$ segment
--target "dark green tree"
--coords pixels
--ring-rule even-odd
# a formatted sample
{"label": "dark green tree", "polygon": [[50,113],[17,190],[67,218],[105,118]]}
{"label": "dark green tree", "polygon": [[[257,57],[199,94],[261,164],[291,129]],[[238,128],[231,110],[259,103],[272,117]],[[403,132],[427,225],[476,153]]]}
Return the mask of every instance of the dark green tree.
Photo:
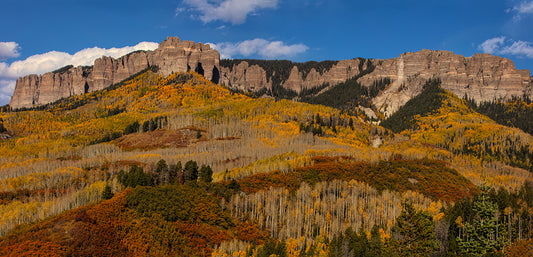
{"label": "dark green tree", "polygon": [[149,128],[149,130],[152,131],[156,130],[158,127],[157,121],[153,119],[151,119],[149,125],[150,123]]}
{"label": "dark green tree", "polygon": [[323,122],[319,114],[320,113],[317,113],[315,119],[315,123],[321,126],[323,125]]}
{"label": "dark green tree", "polygon": [[287,255],[287,249],[285,240],[279,241],[272,239],[270,239],[265,242],[263,246],[258,249],[256,257],[269,257],[273,255],[279,257],[286,257]]}
{"label": "dark green tree", "polygon": [[213,172],[210,166],[206,165],[202,165],[199,171],[199,177],[200,181],[202,181],[206,183],[211,183],[213,179],[212,177],[213,173]]}
{"label": "dark green tree", "polygon": [[102,199],[106,200],[111,199],[114,195],[112,191],[111,185],[110,187],[108,184],[106,184],[103,190],[102,195]]}
{"label": "dark green tree", "polygon": [[131,124],[126,127],[123,134],[125,135],[135,133],[139,131],[139,129],[140,125],[138,121],[135,121],[135,122]]}
{"label": "dark green tree", "polygon": [[152,176],[148,173],[144,173],[143,168],[135,165],[134,165],[130,168],[129,172],[125,172],[122,170],[118,173],[117,177],[119,181],[122,185],[126,187],[147,186],[153,186]]}
{"label": "dark green tree", "polygon": [[237,182],[233,177],[228,185],[228,188],[234,191],[235,192],[239,191],[240,190],[240,186],[238,182]]}
{"label": "dark green tree", "polygon": [[400,215],[397,219],[394,227],[392,228],[393,244],[399,256],[429,256],[438,249],[438,244],[435,237],[433,219],[426,211],[416,211],[412,203],[406,201],[403,205],[403,209]]}
{"label": "dark green tree", "polygon": [[370,238],[369,243],[369,249],[367,252],[369,257],[370,256],[382,256],[383,253],[382,249],[383,247],[383,243],[379,232],[379,226],[375,223],[371,230]]}
{"label": "dark green tree", "polygon": [[186,163],[183,171],[184,177],[184,182],[191,181],[192,181],[196,182],[198,178],[198,166],[196,162],[191,160]]}
{"label": "dark green tree", "polygon": [[150,129],[150,121],[145,121],[142,126],[142,131],[144,132],[148,132]]}
{"label": "dark green tree", "polygon": [[462,236],[458,236],[456,239],[458,243],[459,249],[462,253],[474,256],[482,256],[486,254],[494,253],[500,246],[497,236],[498,230],[497,216],[498,208],[497,204],[491,201],[488,196],[488,192],[489,188],[485,186],[481,186],[482,191],[478,197],[472,202],[472,209],[474,213],[473,220],[464,222],[463,232]]}
{"label": "dark green tree", "polygon": [[170,177],[168,165],[164,159],[159,160],[156,165],[156,170],[155,170],[158,182],[158,184],[168,184]]}
{"label": "dark green tree", "polygon": [[4,119],[0,118],[0,133],[8,132],[6,131],[8,130],[4,127],[3,120]]}

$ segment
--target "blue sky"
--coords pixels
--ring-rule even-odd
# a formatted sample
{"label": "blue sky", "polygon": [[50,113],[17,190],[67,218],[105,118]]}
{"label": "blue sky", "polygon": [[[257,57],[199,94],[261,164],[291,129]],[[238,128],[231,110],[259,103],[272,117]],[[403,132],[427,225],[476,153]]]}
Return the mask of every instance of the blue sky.
{"label": "blue sky", "polygon": [[336,0],[163,0],[140,1],[102,0],[2,0],[0,11],[0,95],[0,105],[7,104],[14,88],[16,77],[33,73],[40,74],[71,63],[75,65],[86,65],[102,55],[119,56],[138,49],[152,49],[168,36],[177,36],[183,39],[214,44],[223,56],[237,58],[286,59],[295,61],[352,59],[356,57],[375,58],[393,58],[405,52],[411,52],[423,49],[448,50],[466,56],[481,52],[487,52],[509,58],[515,62],[517,68],[533,70],[533,0],[478,0],[418,1],[413,0],[397,1],[382,0],[362,1]]}

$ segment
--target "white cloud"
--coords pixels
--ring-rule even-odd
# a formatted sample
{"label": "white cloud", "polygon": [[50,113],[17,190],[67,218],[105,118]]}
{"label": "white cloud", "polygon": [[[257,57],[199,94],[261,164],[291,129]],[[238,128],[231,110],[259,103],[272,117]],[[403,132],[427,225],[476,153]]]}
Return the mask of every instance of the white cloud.
{"label": "white cloud", "polygon": [[482,43],[479,47],[479,49],[486,53],[497,54],[497,52],[501,46],[502,45],[504,44],[505,37],[501,36],[503,37],[497,37],[489,39]]}
{"label": "white cloud", "polygon": [[520,20],[523,15],[533,14],[533,1],[528,1],[530,2],[523,2],[519,5],[515,6],[511,9],[515,14],[514,17],[516,20]]}
{"label": "white cloud", "polygon": [[[191,7],[191,10],[200,13],[199,19],[206,23],[213,21],[220,20],[226,22],[230,22],[235,25],[244,23],[249,14],[255,14],[256,11],[267,8],[276,8],[279,0],[183,0],[182,2]],[[184,10],[181,7],[176,9],[176,14]]]}
{"label": "white cloud", "polygon": [[4,80],[0,79],[0,105],[2,106],[8,103],[9,103],[11,96],[13,93],[15,87],[16,81],[14,80]]}
{"label": "white cloud", "polygon": [[521,41],[517,41],[512,43],[512,45],[504,47],[501,51],[502,54],[510,54],[520,56],[525,56],[529,58],[533,58],[533,47],[529,42]]}
{"label": "white cloud", "polygon": [[19,45],[15,42],[0,42],[0,61],[2,61],[11,58],[17,57],[20,55],[18,51],[19,49]]}
{"label": "white cloud", "polygon": [[299,44],[287,45],[280,41],[270,41],[258,38],[259,39],[248,40],[235,43],[225,42],[216,44],[210,43],[211,46],[219,51],[221,55],[221,58],[233,58],[233,56],[237,56],[248,57],[254,55],[258,55],[263,58],[272,59],[282,57],[290,57],[304,52],[308,50],[307,45]]}
{"label": "white cloud", "polygon": [[533,47],[530,42],[522,41],[516,41],[508,40],[506,43],[505,37],[498,37],[492,38],[487,40],[481,44],[478,48],[486,53],[508,55],[513,55],[521,57],[533,58]]}
{"label": "white cloud", "polygon": [[16,61],[9,64],[0,61],[0,105],[7,104],[14,89],[16,78],[32,74],[42,74],[62,67],[68,65],[92,65],[95,59],[105,56],[109,56],[116,58],[137,50],[153,50],[158,47],[158,43],[148,42],[141,42],[134,46],[128,46],[120,48],[110,48],[108,49],[96,47],[81,50],[72,55],[64,52],[53,51],[41,54],[31,56],[24,60]]}

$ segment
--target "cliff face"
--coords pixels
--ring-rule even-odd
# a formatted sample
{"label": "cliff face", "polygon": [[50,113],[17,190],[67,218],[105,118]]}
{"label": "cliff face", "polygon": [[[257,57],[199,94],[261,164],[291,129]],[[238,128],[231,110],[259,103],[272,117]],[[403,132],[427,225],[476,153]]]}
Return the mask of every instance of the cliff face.
{"label": "cliff face", "polygon": [[[353,59],[351,60],[344,60],[340,61],[327,70],[320,72],[313,68],[305,75],[300,71],[296,65],[292,67],[290,72],[287,78],[281,82],[281,86],[298,93],[305,89],[309,89],[327,84],[333,85],[337,84],[360,73],[359,66],[361,59]],[[221,67],[221,72],[220,83],[224,84],[232,88],[244,91],[257,92],[263,89],[271,90],[273,85],[273,81],[272,77],[267,77],[267,73],[264,68],[258,65],[250,65],[247,61],[243,61],[232,67]]]}
{"label": "cliff face", "polygon": [[[375,81],[387,77],[391,79],[393,83],[372,100],[378,110],[388,116],[422,91],[422,87],[428,79],[435,78],[441,79],[441,86],[460,97],[467,96],[478,102],[489,101],[502,98],[507,99],[516,96],[528,95],[533,96],[533,83],[528,70],[516,70],[513,62],[508,59],[486,54],[476,54],[471,57],[466,57],[447,51],[422,50],[414,53],[405,53],[396,58],[381,60],[371,60],[375,68],[372,72],[359,78],[358,82],[368,87]],[[330,87],[358,75],[361,71],[359,67],[366,68],[366,63],[360,67],[361,59],[342,60],[325,71],[319,72],[314,68],[305,75],[299,70],[297,66],[293,66],[288,77],[279,84],[285,88],[299,93],[303,90],[313,88],[329,82]],[[264,88],[272,90],[272,79],[267,76],[265,70],[257,65],[249,65],[245,60],[231,68],[223,66],[222,71],[221,83],[240,90],[256,92]]]}
{"label": "cliff face", "polygon": [[[307,65],[289,63],[284,69],[268,67],[276,64],[267,61],[255,62],[262,65],[237,60],[227,67],[220,67],[219,53],[206,45],[189,41],[183,41],[176,37],[168,37],[155,51],[138,51],[119,58],[104,57],[97,59],[92,67],[73,67],[56,72],[45,73],[41,76],[31,75],[18,79],[10,104],[12,108],[32,107],[49,103],[65,97],[103,89],[153,65],[158,65],[160,74],[167,75],[176,72],[194,70],[216,83],[224,84],[231,88],[251,92],[269,91],[273,89],[274,84],[298,93],[327,84],[331,87],[357,75],[367,68],[369,63],[361,59],[342,60],[338,62],[318,63]],[[379,111],[388,116],[397,110],[409,100],[420,93],[425,82],[432,78],[439,78],[442,82],[441,86],[460,97],[467,96],[479,102],[525,95],[533,97],[533,83],[528,70],[516,70],[513,62],[508,59],[486,54],[477,54],[471,57],[464,57],[448,51],[423,50],[412,53],[405,53],[396,58],[370,61],[375,68],[372,72],[363,76],[358,80],[362,85],[369,86],[375,81],[387,77],[394,82],[371,101]]]}
{"label": "cliff face", "polygon": [[218,83],[219,77],[219,52],[206,45],[189,41],[183,41],[176,37],[169,37],[159,45],[159,48],[153,51],[137,51],[116,59],[109,57],[104,57],[97,59],[92,67],[74,67],[58,72],[49,72],[40,76],[30,75],[18,79],[10,105],[13,108],[33,107],[53,102],[62,98],[103,89],[111,85],[119,82],[153,65],[159,66],[161,74],[168,75],[174,72],[193,70],[203,74],[206,78]]}
{"label": "cliff face", "polygon": [[420,93],[424,84],[429,79],[438,77],[441,81],[441,87],[460,97],[467,96],[478,102],[490,101],[501,98],[508,99],[513,96],[532,95],[531,88],[533,86],[529,71],[525,70],[516,70],[513,62],[508,59],[486,54],[476,54],[471,57],[464,57],[448,51],[439,51],[423,50],[415,53],[406,53],[392,59],[374,61],[376,66],[373,72],[358,79],[361,84],[368,86],[375,80],[385,77],[391,78],[394,82],[373,100],[374,105],[385,115],[390,115],[409,100]]}

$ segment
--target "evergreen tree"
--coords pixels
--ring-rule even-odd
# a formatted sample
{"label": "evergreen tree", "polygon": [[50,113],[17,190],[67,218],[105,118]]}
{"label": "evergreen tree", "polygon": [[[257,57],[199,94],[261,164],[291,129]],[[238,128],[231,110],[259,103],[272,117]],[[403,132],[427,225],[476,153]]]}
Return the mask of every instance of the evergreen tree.
{"label": "evergreen tree", "polygon": [[149,125],[149,130],[152,131],[156,130],[158,127],[158,125],[156,121],[157,120],[151,119]]}
{"label": "evergreen tree", "polygon": [[236,192],[240,190],[240,186],[238,182],[233,178],[232,178],[228,186],[228,188],[234,190],[232,191]]}
{"label": "evergreen tree", "polygon": [[112,191],[111,185],[110,187],[107,183],[103,190],[102,195],[102,199],[106,200],[111,199],[114,195]]}
{"label": "evergreen tree", "polygon": [[167,184],[169,181],[169,177],[170,177],[169,173],[169,169],[167,164],[165,160],[163,159],[162,159],[156,163],[156,174],[158,182],[158,184]]}
{"label": "evergreen tree", "polygon": [[322,119],[321,118],[318,112],[316,115],[315,122],[315,124],[317,124],[321,126],[323,125]]}
{"label": "evergreen tree", "polygon": [[184,182],[188,181],[192,181],[196,182],[198,178],[198,166],[196,162],[191,160],[186,163],[184,169]]}
{"label": "evergreen tree", "polygon": [[150,174],[144,172],[142,167],[139,167],[135,165],[133,165],[127,173],[122,170],[119,173],[117,177],[120,183],[125,187],[148,186],[153,186],[153,183],[152,178]]}
{"label": "evergreen tree", "polygon": [[500,247],[497,236],[498,229],[497,216],[498,208],[497,204],[491,201],[488,196],[488,188],[482,185],[482,193],[474,200],[472,208],[474,213],[473,219],[470,222],[464,221],[464,232],[462,236],[458,236],[456,239],[458,243],[459,249],[462,253],[475,256],[482,256],[486,254],[495,252]]}
{"label": "evergreen tree", "polygon": [[150,129],[150,123],[149,121],[145,121],[143,124],[142,129],[143,132],[148,132]]}
{"label": "evergreen tree", "polygon": [[434,230],[434,226],[432,218],[426,211],[416,211],[412,203],[407,201],[403,205],[403,209],[400,215],[397,219],[395,225],[392,229],[393,239],[393,243],[399,256],[429,256],[438,249],[438,244],[436,241]]}
{"label": "evergreen tree", "polygon": [[135,133],[137,133],[139,129],[140,125],[138,121],[135,121],[135,122],[131,124],[126,127],[123,134],[125,135]]}
{"label": "evergreen tree", "polygon": [[199,175],[200,181],[206,182],[207,183],[211,183],[213,179],[212,177],[213,173],[213,172],[210,166],[202,165],[199,171]]}
{"label": "evergreen tree", "polygon": [[372,226],[369,244],[368,256],[382,256],[382,252],[383,244],[379,231],[379,228],[377,224],[374,224],[373,228]]}
{"label": "evergreen tree", "polygon": [[8,132],[6,131],[8,130],[4,127],[3,120],[4,119],[0,118],[0,133]]}

